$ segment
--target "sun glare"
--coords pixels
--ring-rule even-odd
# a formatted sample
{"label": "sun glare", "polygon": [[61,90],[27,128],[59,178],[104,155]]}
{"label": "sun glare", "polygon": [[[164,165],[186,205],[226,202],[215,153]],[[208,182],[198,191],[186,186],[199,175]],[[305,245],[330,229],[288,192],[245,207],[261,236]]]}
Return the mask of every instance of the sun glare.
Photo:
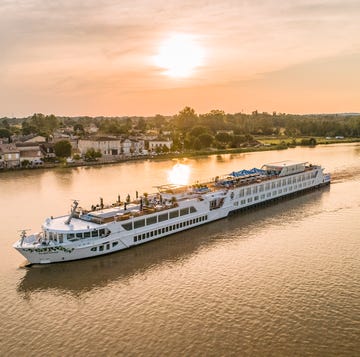
{"label": "sun glare", "polygon": [[177,163],[172,168],[168,173],[168,182],[172,184],[183,185],[188,184],[190,175],[190,168],[188,165]]}
{"label": "sun glare", "polygon": [[202,65],[204,56],[204,52],[200,45],[196,41],[194,36],[181,34],[176,34],[166,39],[160,46],[158,54],[155,57],[155,64],[164,70],[164,74],[170,77],[178,77],[178,78],[191,76],[196,68]]}

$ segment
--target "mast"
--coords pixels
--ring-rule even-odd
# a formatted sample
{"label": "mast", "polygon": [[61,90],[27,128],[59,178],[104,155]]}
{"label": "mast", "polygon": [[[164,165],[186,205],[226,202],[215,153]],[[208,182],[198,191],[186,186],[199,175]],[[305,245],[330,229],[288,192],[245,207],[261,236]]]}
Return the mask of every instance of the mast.
{"label": "mast", "polygon": [[79,204],[77,200],[74,200],[73,202],[73,206],[70,214],[68,218],[65,222],[66,225],[69,225],[71,221],[74,216],[76,209],[78,205]]}

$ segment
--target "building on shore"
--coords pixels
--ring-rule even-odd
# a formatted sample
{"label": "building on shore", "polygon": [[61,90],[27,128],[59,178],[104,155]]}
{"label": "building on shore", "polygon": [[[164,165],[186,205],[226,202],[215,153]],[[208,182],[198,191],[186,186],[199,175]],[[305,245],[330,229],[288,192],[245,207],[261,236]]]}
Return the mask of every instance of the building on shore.
{"label": "building on shore", "polygon": [[151,140],[153,141],[149,141],[149,150],[151,151],[155,151],[158,149],[162,149],[165,147],[169,150],[171,150],[173,143],[173,141],[171,140]]}
{"label": "building on shore", "polygon": [[0,144],[0,168],[12,168],[19,167],[20,165],[20,152],[19,150],[15,145],[11,144]]}
{"label": "building on shore", "polygon": [[102,155],[107,156],[128,156],[133,155],[140,154],[144,148],[144,141],[140,140],[130,139],[123,139],[115,137],[96,137],[98,138],[80,139],[78,142],[78,149],[83,156],[87,150],[92,149],[101,152]]}

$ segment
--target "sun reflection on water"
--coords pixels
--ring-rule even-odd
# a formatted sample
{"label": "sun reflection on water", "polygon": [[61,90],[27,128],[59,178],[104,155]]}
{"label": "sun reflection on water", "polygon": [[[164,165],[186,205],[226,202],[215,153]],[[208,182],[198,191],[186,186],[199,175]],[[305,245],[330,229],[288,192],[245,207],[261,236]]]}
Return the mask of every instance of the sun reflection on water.
{"label": "sun reflection on water", "polygon": [[168,171],[168,182],[172,184],[181,185],[185,185],[189,183],[190,172],[191,172],[190,166],[180,163],[176,163],[172,168],[172,169]]}

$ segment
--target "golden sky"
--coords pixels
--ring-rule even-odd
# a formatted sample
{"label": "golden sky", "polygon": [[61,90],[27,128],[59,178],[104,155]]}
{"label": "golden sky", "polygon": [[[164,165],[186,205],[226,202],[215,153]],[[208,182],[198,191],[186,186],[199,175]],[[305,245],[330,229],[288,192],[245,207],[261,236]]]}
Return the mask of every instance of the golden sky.
{"label": "golden sky", "polygon": [[175,114],[185,106],[192,106],[199,114],[215,109],[221,109],[228,113],[259,111],[297,113],[360,112],[360,0],[248,0],[198,1],[120,0],[0,0],[0,116],[28,116],[35,112],[60,115],[87,115],[94,116]]}

